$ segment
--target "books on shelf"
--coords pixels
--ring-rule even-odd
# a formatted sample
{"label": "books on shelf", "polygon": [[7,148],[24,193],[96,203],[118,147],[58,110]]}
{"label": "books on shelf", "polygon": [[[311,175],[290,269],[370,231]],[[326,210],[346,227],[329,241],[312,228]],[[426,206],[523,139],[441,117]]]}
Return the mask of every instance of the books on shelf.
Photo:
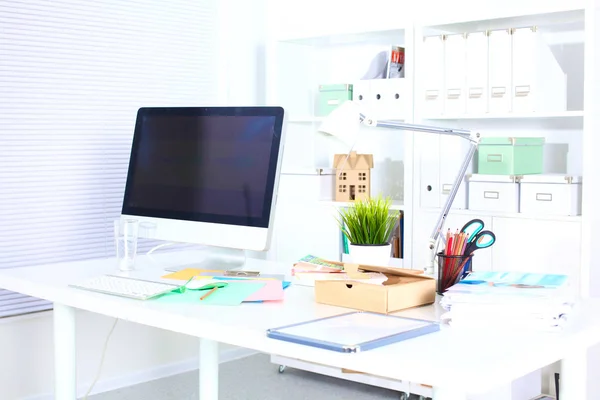
{"label": "books on shelf", "polygon": [[473,272],[469,276],[446,291],[440,303],[446,311],[442,318],[454,327],[474,329],[480,328],[505,329],[528,329],[546,331],[561,330],[565,325],[574,307],[574,299],[570,291],[567,275],[508,272]]}
{"label": "books on shelf", "polygon": [[405,51],[404,47],[394,45],[390,47],[389,53],[387,73],[387,79],[404,78],[405,76],[404,72],[405,56]]}

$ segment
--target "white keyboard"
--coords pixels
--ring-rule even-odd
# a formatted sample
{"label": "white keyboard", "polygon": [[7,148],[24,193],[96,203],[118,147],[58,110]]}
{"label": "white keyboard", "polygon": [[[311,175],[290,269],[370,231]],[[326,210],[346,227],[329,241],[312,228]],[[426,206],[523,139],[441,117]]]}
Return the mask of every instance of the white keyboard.
{"label": "white keyboard", "polygon": [[84,282],[70,285],[77,288],[87,290],[108,294],[137,299],[144,300],[152,298],[170,292],[180,286],[170,284],[112,275],[104,275],[96,277]]}

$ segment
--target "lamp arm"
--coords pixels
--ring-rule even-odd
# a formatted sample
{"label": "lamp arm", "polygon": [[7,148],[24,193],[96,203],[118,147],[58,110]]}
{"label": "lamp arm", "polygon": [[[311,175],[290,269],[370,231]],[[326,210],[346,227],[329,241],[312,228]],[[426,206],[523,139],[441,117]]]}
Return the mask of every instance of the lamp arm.
{"label": "lamp arm", "polygon": [[425,274],[434,274],[434,269],[437,244],[441,236],[444,242],[442,231],[447,217],[459,188],[465,177],[468,167],[471,162],[479,144],[480,133],[472,133],[470,130],[446,128],[405,123],[399,121],[389,120],[378,120],[368,117],[361,113],[360,116],[360,122],[365,125],[377,127],[429,133],[440,134],[460,137],[470,142],[469,150],[459,170],[449,195],[443,207],[437,222],[430,237],[428,245],[429,249],[429,255],[427,259],[427,264],[424,269]]}
{"label": "lamp arm", "polygon": [[442,241],[444,241],[442,230],[445,224],[446,219],[454,200],[459,188],[465,177],[469,165],[478,147],[478,133],[470,139],[470,147],[457,174],[453,185],[440,214],[429,240],[429,255],[425,269],[425,274],[434,274],[434,269],[437,244],[439,238],[442,237]]}
{"label": "lamp arm", "polygon": [[442,134],[461,137],[472,142],[477,142],[477,139],[472,137],[472,132],[468,130],[437,127],[424,125],[412,124],[391,120],[377,120],[369,118],[362,114],[360,114],[360,119],[363,124],[367,126],[374,126],[383,128],[398,129],[408,131],[412,131],[429,133]]}

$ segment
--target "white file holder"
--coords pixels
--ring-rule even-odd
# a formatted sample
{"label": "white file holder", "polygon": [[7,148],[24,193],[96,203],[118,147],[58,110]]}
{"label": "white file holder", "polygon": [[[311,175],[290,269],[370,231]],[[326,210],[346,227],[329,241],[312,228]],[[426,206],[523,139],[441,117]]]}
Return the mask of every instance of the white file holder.
{"label": "white file holder", "polygon": [[485,114],[488,110],[488,39],[487,32],[476,32],[467,34],[466,43],[466,114]]}
{"label": "white file holder", "polygon": [[489,86],[488,91],[489,113],[494,114],[510,113],[511,109],[511,83],[512,53],[511,48],[512,44],[510,30],[496,30],[488,32],[489,54]]}
{"label": "white file holder", "polygon": [[466,42],[465,35],[461,34],[455,34],[453,35],[447,35],[444,41],[444,52],[445,80],[444,87],[445,97],[444,114],[455,115],[461,115],[465,113],[466,109]]}
{"label": "white file holder", "polygon": [[370,115],[378,119],[404,119],[406,115],[407,97],[405,87],[407,81],[403,78],[394,78],[390,79],[379,79],[371,80],[369,92],[368,104],[371,111]]}
{"label": "white file holder", "polygon": [[512,29],[512,111],[516,113],[566,111],[567,99],[566,77],[564,72],[543,37],[543,33],[537,27]]}
{"label": "white file holder", "polygon": [[423,37],[423,56],[420,68],[423,72],[423,93],[424,111],[425,115],[431,115],[436,116],[442,114],[444,110],[444,51],[443,36]]}
{"label": "white file holder", "polygon": [[412,102],[408,102],[407,83],[406,78],[397,78],[393,79],[387,79],[387,86],[385,90],[386,98],[386,109],[389,114],[386,118],[393,119],[405,119],[408,112],[407,106]]}
{"label": "white file holder", "polygon": [[365,107],[367,101],[370,93],[370,88],[371,80],[360,80],[353,83],[353,96],[352,100],[357,103],[361,104],[361,107]]}

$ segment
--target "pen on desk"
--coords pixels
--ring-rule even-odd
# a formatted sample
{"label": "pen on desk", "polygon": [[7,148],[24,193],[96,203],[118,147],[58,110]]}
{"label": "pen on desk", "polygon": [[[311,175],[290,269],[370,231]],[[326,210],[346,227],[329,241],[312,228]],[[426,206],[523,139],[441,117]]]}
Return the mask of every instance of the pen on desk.
{"label": "pen on desk", "polygon": [[204,300],[219,288],[220,287],[216,286],[215,287],[201,297],[200,296],[200,300]]}

